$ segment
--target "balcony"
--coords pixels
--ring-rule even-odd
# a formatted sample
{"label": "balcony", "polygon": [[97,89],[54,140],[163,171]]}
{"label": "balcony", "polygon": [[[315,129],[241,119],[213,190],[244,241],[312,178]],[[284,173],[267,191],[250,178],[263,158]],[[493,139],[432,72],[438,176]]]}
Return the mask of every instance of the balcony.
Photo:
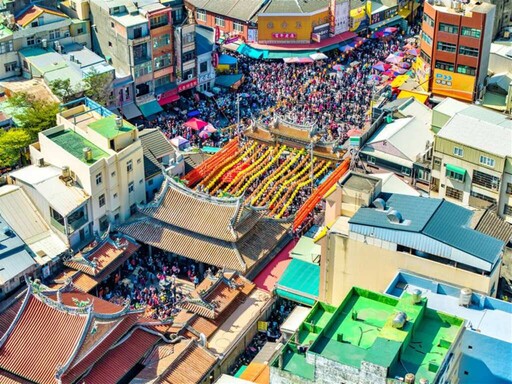
{"label": "balcony", "polygon": [[145,56],[140,56],[134,57],[134,65],[137,65],[135,66],[148,62],[148,61],[150,62],[152,61],[151,57],[148,55],[143,55]]}
{"label": "balcony", "polygon": [[128,45],[130,46],[134,46],[145,43],[149,42],[151,40],[151,36],[149,33],[148,35],[140,37],[129,39],[128,40]]}

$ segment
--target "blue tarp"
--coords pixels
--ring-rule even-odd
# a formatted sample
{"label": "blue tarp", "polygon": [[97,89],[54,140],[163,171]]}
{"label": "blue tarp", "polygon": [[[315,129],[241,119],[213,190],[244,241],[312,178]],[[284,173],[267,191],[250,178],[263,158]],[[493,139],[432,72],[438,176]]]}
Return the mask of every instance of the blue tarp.
{"label": "blue tarp", "polygon": [[219,57],[219,65],[236,65],[238,61],[235,57],[229,55],[223,54],[222,53]]}
{"label": "blue tarp", "polygon": [[232,75],[225,75],[217,76],[215,80],[215,85],[222,87],[229,88],[242,79],[243,75],[241,74],[236,74]]}
{"label": "blue tarp", "polygon": [[191,118],[194,117],[201,115],[199,114],[201,113],[197,110],[192,110],[194,111],[191,111],[187,113],[187,117]]}

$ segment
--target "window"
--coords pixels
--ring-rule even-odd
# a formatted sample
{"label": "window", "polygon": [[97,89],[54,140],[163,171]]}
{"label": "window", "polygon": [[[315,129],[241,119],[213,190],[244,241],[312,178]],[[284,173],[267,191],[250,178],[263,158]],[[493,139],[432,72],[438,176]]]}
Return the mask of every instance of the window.
{"label": "window", "polygon": [[133,39],[138,39],[142,37],[142,27],[137,27],[133,29]]}
{"label": "window", "polygon": [[112,172],[111,173],[111,177],[115,177],[116,176],[116,172],[114,171]]}
{"label": "window", "polygon": [[446,189],[446,196],[457,200],[460,201],[462,201],[463,196],[463,192],[454,188],[447,186]]}
{"label": "window", "polygon": [[96,185],[98,185],[102,183],[102,174],[100,173],[96,175]]}
{"label": "window", "polygon": [[512,195],[512,183],[507,183],[506,192],[507,194]]}
{"label": "window", "polygon": [[474,76],[476,75],[476,68],[464,65],[458,65],[457,68],[457,73],[459,73]]}
{"label": "window", "polygon": [[168,14],[164,14],[151,18],[150,21],[150,28],[152,29],[167,25],[169,24]]}
{"label": "window", "polygon": [[456,53],[456,44],[447,43],[443,42],[438,42],[437,45],[437,49],[441,51]]}
{"label": "window", "polygon": [[38,21],[36,21],[38,20],[34,21],[31,23],[31,27],[38,27],[39,25]]}
{"label": "window", "polygon": [[77,35],[83,34],[85,33],[85,29],[83,27],[79,27],[77,30]]}
{"label": "window", "polygon": [[130,207],[130,214],[132,214],[132,215],[136,213],[137,209],[136,204],[132,204]]}
{"label": "window", "polygon": [[49,39],[52,40],[59,39],[60,37],[60,30],[57,29],[57,30],[50,31],[49,34]]}
{"label": "window", "polygon": [[473,172],[473,183],[482,187],[493,190],[497,191],[499,190],[500,182],[500,178],[486,173],[475,170]]}
{"label": "window", "polygon": [[115,200],[118,196],[118,194],[116,193],[115,194],[114,192],[113,197]]}
{"label": "window", "polygon": [[27,61],[25,60],[23,60],[23,68],[27,70],[29,69],[29,66]]}
{"label": "window", "polygon": [[512,206],[505,204],[504,207],[503,214],[508,216],[512,216]]}
{"label": "window", "polygon": [[239,32],[243,32],[243,24],[242,24],[238,22],[234,22],[233,27],[234,27],[234,31]]}
{"label": "window", "polygon": [[208,71],[208,63],[206,62],[201,62],[199,66],[199,71],[200,73],[204,73]]}
{"label": "window", "polygon": [[478,57],[479,55],[479,50],[476,48],[468,47],[464,46],[460,46],[459,49],[459,53],[462,55],[470,56],[474,57]]}
{"label": "window", "polygon": [[480,164],[491,167],[494,167],[495,165],[495,160],[486,156],[482,155],[481,155],[479,160],[480,162]]}
{"label": "window", "polygon": [[402,165],[401,170],[401,174],[409,176],[411,175],[411,169],[407,167],[403,167]]}
{"label": "window", "polygon": [[129,160],[127,163],[127,172],[129,172],[127,173],[132,172],[133,168],[133,164],[132,160]]}
{"label": "window", "polygon": [[108,44],[109,47],[112,47],[113,46],[112,42],[109,41]]}
{"label": "window", "polygon": [[8,53],[13,51],[13,42],[11,39],[11,41],[0,43],[0,54]]}
{"label": "window", "polygon": [[423,21],[428,25],[431,27],[434,27],[435,23],[433,19],[431,17],[424,13],[423,16]]}
{"label": "window", "polygon": [[170,75],[166,75],[155,79],[154,83],[155,87],[155,90],[156,88],[170,83],[171,81]]}
{"label": "window", "polygon": [[61,214],[50,207],[51,222],[54,227],[58,229],[62,232],[64,232],[65,227],[64,226],[64,218]]}
{"label": "window", "polygon": [[152,72],[152,65],[151,61],[148,61],[148,62],[135,66],[134,70],[135,74],[136,77],[140,77],[150,73]]}
{"label": "window", "polygon": [[497,203],[496,199],[493,198],[482,194],[474,191],[473,190],[470,192],[470,196],[487,202],[493,204]]}
{"label": "window", "polygon": [[215,25],[218,26],[223,27],[225,26],[225,22],[224,18],[220,17],[221,16],[216,16],[215,19]]}
{"label": "window", "polygon": [[196,13],[196,17],[198,21],[201,21],[206,22],[207,20],[207,14],[205,10],[200,10],[198,9]]}
{"label": "window", "polygon": [[139,181],[139,184],[142,184],[143,182],[143,180],[141,178]]}
{"label": "window", "polygon": [[101,195],[100,195],[98,199],[99,203],[99,207],[103,207],[105,204],[105,195],[103,194]]}
{"label": "window", "polygon": [[128,192],[131,193],[134,191],[134,182],[130,182],[128,185]]}
{"label": "window", "polygon": [[141,161],[140,157],[138,160],[137,158],[137,164],[141,164],[142,159]]}
{"label": "window", "polygon": [[153,48],[159,48],[170,44],[170,34],[164,34],[162,35],[157,37],[153,39]]}
{"label": "window", "polygon": [[367,162],[370,164],[374,165],[376,164],[376,160],[375,157],[372,156],[368,156],[367,158]]}
{"label": "window", "polygon": [[421,35],[422,39],[429,45],[432,45],[432,39],[429,35],[424,32],[422,32]]}
{"label": "window", "polygon": [[453,72],[454,70],[454,64],[438,60],[436,60],[436,62],[435,67],[439,69],[445,70]]}
{"label": "window", "polygon": [[447,167],[446,172],[446,177],[451,178],[449,179],[455,180],[460,182],[464,182],[465,180],[465,174],[461,174],[461,173],[450,170]]}
{"label": "window", "polygon": [[114,221],[117,221],[115,222],[119,221],[119,217],[120,217],[118,213],[114,215]]}
{"label": "window", "polygon": [[29,36],[31,37],[27,37],[27,46],[30,46],[35,44],[35,36]]}
{"label": "window", "polygon": [[11,63],[4,64],[5,72],[12,72],[17,70],[17,62],[9,62]]}
{"label": "window", "polygon": [[189,52],[184,52],[182,55],[182,62],[184,63],[195,59],[196,56],[194,51],[187,51]]}
{"label": "window", "polygon": [[429,64],[431,63],[431,58],[427,53],[422,50],[420,52],[420,56],[423,60]]}
{"label": "window", "polygon": [[459,31],[458,26],[450,24],[442,23],[440,23],[439,26],[439,31],[445,32],[453,34],[458,34]]}
{"label": "window", "polygon": [[463,36],[467,36],[476,38],[480,38],[481,36],[481,32],[479,29],[467,27],[462,27],[461,34]]}
{"label": "window", "polygon": [[136,85],[136,97],[144,96],[145,95],[150,93],[151,92],[151,88],[150,84],[146,83],[144,83]]}
{"label": "window", "polygon": [[190,33],[183,36],[183,43],[185,44],[189,44],[194,43],[195,39],[195,35],[192,33]]}
{"label": "window", "polygon": [[111,22],[111,28],[115,28],[115,23],[113,22]]}
{"label": "window", "polygon": [[442,162],[440,158],[434,157],[433,160],[433,169],[437,171],[440,171]]}
{"label": "window", "polygon": [[101,232],[105,231],[108,227],[108,217],[105,215],[99,219],[99,227]]}
{"label": "window", "polygon": [[454,147],[453,152],[454,155],[461,157],[463,157],[464,152],[462,148],[456,147]]}
{"label": "window", "polygon": [[169,66],[172,64],[171,58],[171,54],[169,53],[162,55],[155,58],[154,60],[154,64],[155,70],[156,70],[168,67]]}

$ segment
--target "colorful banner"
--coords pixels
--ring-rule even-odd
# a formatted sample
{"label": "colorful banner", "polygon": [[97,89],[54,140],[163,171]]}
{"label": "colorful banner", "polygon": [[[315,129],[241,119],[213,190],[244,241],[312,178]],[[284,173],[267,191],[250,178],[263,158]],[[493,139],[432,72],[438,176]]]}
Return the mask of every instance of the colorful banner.
{"label": "colorful banner", "polygon": [[428,92],[430,75],[431,72],[430,65],[425,62],[421,57],[417,57],[415,61],[412,66],[412,70],[415,72],[417,80],[423,90]]}
{"label": "colorful banner", "polygon": [[473,97],[476,78],[472,76],[463,74],[455,73],[439,69],[434,69],[432,88],[432,93],[441,95],[448,96],[467,101],[473,101]]}
{"label": "colorful banner", "polygon": [[181,92],[186,90],[191,89],[197,86],[198,85],[198,81],[199,80],[195,79],[190,80],[190,81],[182,83],[178,85],[178,92]]}
{"label": "colorful banner", "polygon": [[213,52],[212,57],[212,66],[215,68],[217,68],[219,63],[219,57],[218,52]]}
{"label": "colorful banner", "polygon": [[360,8],[352,9],[350,12],[350,31],[354,32],[364,28],[367,27],[368,23],[367,22],[368,18],[366,14],[365,9],[364,7],[358,7]]}

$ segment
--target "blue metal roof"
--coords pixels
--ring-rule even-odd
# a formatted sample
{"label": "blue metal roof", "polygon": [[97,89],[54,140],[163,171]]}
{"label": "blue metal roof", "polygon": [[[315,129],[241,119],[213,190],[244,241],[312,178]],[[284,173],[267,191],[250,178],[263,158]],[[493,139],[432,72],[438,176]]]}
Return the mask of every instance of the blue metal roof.
{"label": "blue metal roof", "polygon": [[493,264],[499,260],[499,256],[504,246],[502,241],[477,231],[469,227],[469,225],[473,212],[467,209],[444,200],[439,208],[429,221],[423,232],[426,235],[467,253],[484,260]]}
{"label": "blue metal roof", "polygon": [[[386,202],[386,211],[378,210],[375,208],[360,208],[356,213],[349,221],[350,224],[357,224],[383,228],[411,232],[421,232],[441,204],[443,200],[396,194],[381,194],[379,197],[383,198]],[[386,215],[392,209],[397,210],[402,216],[404,223],[399,224],[390,222]]]}

